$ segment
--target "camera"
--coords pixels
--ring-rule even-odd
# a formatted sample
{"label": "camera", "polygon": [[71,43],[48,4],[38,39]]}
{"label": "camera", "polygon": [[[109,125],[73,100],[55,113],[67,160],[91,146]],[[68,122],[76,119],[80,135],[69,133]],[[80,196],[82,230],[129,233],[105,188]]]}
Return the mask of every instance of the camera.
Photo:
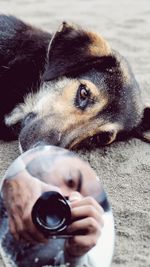
{"label": "camera", "polygon": [[42,232],[45,236],[68,237],[76,234],[80,235],[85,233],[83,231],[77,232],[71,235],[67,233],[67,228],[72,221],[71,218],[71,211],[69,203],[68,198],[63,196],[59,193],[55,191],[49,191],[44,193],[38,198],[38,199],[34,205],[32,211],[32,219],[34,224],[38,230]]}

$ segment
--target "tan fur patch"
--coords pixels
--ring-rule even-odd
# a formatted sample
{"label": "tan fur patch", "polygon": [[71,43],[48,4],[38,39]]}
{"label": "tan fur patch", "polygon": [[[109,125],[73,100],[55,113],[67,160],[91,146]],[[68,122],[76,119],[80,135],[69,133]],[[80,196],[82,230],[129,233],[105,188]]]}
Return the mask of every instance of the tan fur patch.
{"label": "tan fur patch", "polygon": [[[84,31],[85,35],[88,35],[91,41],[91,45],[89,45],[87,53],[94,56],[106,56],[111,54],[111,48],[107,41],[103,38],[100,34],[93,32],[87,30],[87,31],[83,29],[78,25],[71,23],[63,22],[58,29],[59,30],[55,33],[60,32],[58,33],[65,31],[66,29],[70,29],[70,30],[73,34],[73,31],[77,32],[78,31]],[[54,36],[51,41],[52,42],[53,38],[54,40]]]}
{"label": "tan fur patch", "polygon": [[92,43],[88,48],[88,53],[94,56],[106,56],[111,54],[111,48],[107,41],[100,35],[96,33],[88,32],[87,33],[90,38]]}
{"label": "tan fur patch", "polygon": [[[95,135],[102,132],[109,132],[107,131],[113,132],[113,133],[108,143],[106,144],[109,144],[113,142],[116,138],[117,133],[121,130],[122,130],[122,126],[118,123],[105,123],[103,122],[105,121],[101,121],[101,123],[104,123],[100,126],[100,121],[99,120],[96,128],[96,121],[93,121],[92,124],[94,124],[92,129],[92,125],[91,125],[89,130],[88,127],[89,129],[88,125],[85,125],[84,127],[86,130],[77,138],[73,141],[69,147],[69,149],[72,149],[82,141],[87,138],[91,137],[91,138]],[[79,129],[77,130],[81,132],[81,129]]]}
{"label": "tan fur patch", "polygon": [[[76,125],[81,125],[85,123],[90,121],[90,119],[96,116],[98,112],[99,112],[108,104],[108,100],[107,95],[106,95],[95,86],[92,82],[85,80],[77,80],[70,82],[70,84],[66,87],[65,87],[61,95],[56,100],[55,110],[56,114],[58,112],[63,115],[64,120],[63,123],[62,127],[63,131],[76,128],[78,126]],[[89,89],[91,92],[93,100],[94,98],[95,103],[87,108],[85,111],[81,110],[74,105],[74,103],[77,91],[80,84],[81,83],[86,84],[86,85]]]}

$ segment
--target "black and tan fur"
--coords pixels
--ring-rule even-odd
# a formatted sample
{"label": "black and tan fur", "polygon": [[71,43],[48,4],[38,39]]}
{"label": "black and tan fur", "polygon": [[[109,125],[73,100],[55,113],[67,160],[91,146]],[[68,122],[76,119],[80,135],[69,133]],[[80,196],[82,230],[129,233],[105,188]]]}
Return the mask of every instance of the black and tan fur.
{"label": "black and tan fur", "polygon": [[71,149],[83,146],[93,147],[112,143],[115,140],[123,136],[135,136],[150,142],[150,107],[144,105],[141,98],[139,86],[136,81],[133,73],[127,61],[117,52],[113,50],[107,42],[98,34],[83,29],[78,26],[69,24],[64,22],[55,34],[51,34],[32,27],[13,17],[1,15],[0,18],[0,92],[1,104],[0,127],[0,137],[6,140],[19,137],[22,150],[26,150],[40,142],[52,144]]}

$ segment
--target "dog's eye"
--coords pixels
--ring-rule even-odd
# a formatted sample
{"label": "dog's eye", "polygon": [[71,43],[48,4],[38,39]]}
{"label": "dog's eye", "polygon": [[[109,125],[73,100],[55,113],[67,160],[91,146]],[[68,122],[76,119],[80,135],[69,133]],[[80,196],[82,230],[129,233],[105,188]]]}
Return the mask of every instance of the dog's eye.
{"label": "dog's eye", "polygon": [[83,84],[82,86],[81,84],[80,89],[80,97],[83,101],[84,100],[88,97],[89,93]]}
{"label": "dog's eye", "polygon": [[82,84],[81,83],[78,89],[75,101],[76,106],[83,110],[86,108],[89,102],[90,98],[90,92],[88,88],[87,89],[86,85]]}

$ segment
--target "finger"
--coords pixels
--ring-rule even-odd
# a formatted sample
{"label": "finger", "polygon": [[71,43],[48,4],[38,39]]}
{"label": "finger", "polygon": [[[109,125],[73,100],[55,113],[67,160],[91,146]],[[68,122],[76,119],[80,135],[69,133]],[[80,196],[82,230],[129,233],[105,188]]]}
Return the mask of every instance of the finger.
{"label": "finger", "polygon": [[91,235],[89,236],[85,236],[83,239],[83,236],[74,236],[68,239],[67,238],[66,245],[66,249],[68,250],[69,254],[73,255],[74,256],[81,256],[88,252],[91,249],[97,244],[97,237],[95,235]]}
{"label": "finger", "polygon": [[[14,221],[10,216],[9,219],[9,226],[11,234],[13,235],[16,240],[20,240],[21,242],[23,239],[24,243],[25,241],[28,242],[33,243],[34,241],[29,234],[26,233],[24,227],[23,229],[23,224],[20,224],[21,220],[20,222],[18,218],[17,221],[18,223],[19,221],[19,225],[18,226],[15,220],[15,224]],[[16,224],[17,225],[17,229],[16,226]]]}
{"label": "finger", "polygon": [[101,223],[102,219],[102,214],[95,209],[96,208],[89,205],[86,206],[81,206],[74,208],[71,209],[72,219],[73,221],[78,220],[80,221],[82,218],[90,217],[94,219],[98,222]]}
{"label": "finger", "polygon": [[78,192],[72,192],[69,197],[69,201],[72,202],[78,201],[82,199],[83,198],[81,194]]}
{"label": "finger", "polygon": [[86,245],[80,246],[80,242],[78,246],[78,243],[74,242],[74,239],[72,238],[68,239],[67,238],[65,245],[66,245],[66,249],[69,253],[70,255],[75,256],[81,256],[88,252],[89,250],[90,249],[84,246]]}
{"label": "finger", "polygon": [[[94,218],[90,217],[88,218],[87,218],[77,221],[73,222],[67,229],[67,232],[70,233],[75,233],[77,231],[78,233],[78,231],[82,232],[83,230],[84,234],[86,229],[87,232],[86,235],[92,234],[96,234],[98,237],[101,233],[101,230],[103,226],[103,222],[102,220],[99,224]],[[85,234],[84,235],[85,238]]]}
{"label": "finger", "polygon": [[8,217],[9,229],[11,233],[17,241],[18,239],[19,241],[19,236],[16,230],[15,224],[13,220],[9,215]]}
{"label": "finger", "polygon": [[95,208],[99,213],[103,214],[104,212],[104,210],[103,209],[95,199],[91,197],[86,197],[79,200],[80,201],[73,202],[71,203],[71,207],[73,208],[75,207],[89,205],[93,207],[95,207]]}
{"label": "finger", "polygon": [[29,234],[33,241],[34,240],[36,242],[47,243],[47,240],[42,233],[39,232],[35,226],[32,221],[31,213],[31,209],[29,206],[26,210],[26,212],[23,217],[23,221],[24,227],[26,230],[26,234]]}
{"label": "finger", "polygon": [[18,239],[20,238],[20,233],[22,233],[23,229],[23,224],[22,220],[19,216],[19,215],[15,213],[16,214],[12,214],[8,217],[10,217],[11,223],[13,221],[14,226],[11,225],[11,227],[15,227],[13,228],[15,229],[11,228],[13,232],[14,229],[14,235],[17,237],[18,236],[17,240]]}
{"label": "finger", "polygon": [[36,242],[35,239],[30,235],[32,234],[30,234],[24,230],[22,233],[20,231],[19,240],[22,242],[27,243],[35,245],[37,244],[37,240]]}
{"label": "finger", "polygon": [[92,236],[88,236],[84,238],[82,237],[84,236],[76,236],[72,237],[68,240],[68,244],[73,250],[73,246],[75,248],[79,248],[80,246],[80,249],[83,253],[83,251],[86,252],[90,250],[92,248],[97,244],[97,240],[98,238],[94,235],[90,235]]}
{"label": "finger", "polygon": [[39,234],[39,233],[35,227],[34,229],[34,224],[32,227],[32,222],[30,220],[30,216],[28,216],[25,218],[24,216],[22,217],[15,213],[15,215],[11,215],[10,217],[13,224],[13,226],[11,222],[11,228],[14,236],[17,240],[23,240],[32,244],[34,244],[38,242],[46,242],[42,234]]}
{"label": "finger", "polygon": [[25,242],[32,244],[36,244],[40,242],[41,243],[46,243],[47,241],[48,240],[44,238],[42,234],[41,234],[35,229],[30,226],[32,225],[29,225],[29,223],[25,225],[24,224],[22,228],[17,229],[19,238],[18,239]]}
{"label": "finger", "polygon": [[30,235],[34,241],[34,242],[39,243],[45,243],[45,245],[48,241],[48,238],[44,237],[44,235],[38,231],[35,227],[30,225],[30,229],[29,233]]}

